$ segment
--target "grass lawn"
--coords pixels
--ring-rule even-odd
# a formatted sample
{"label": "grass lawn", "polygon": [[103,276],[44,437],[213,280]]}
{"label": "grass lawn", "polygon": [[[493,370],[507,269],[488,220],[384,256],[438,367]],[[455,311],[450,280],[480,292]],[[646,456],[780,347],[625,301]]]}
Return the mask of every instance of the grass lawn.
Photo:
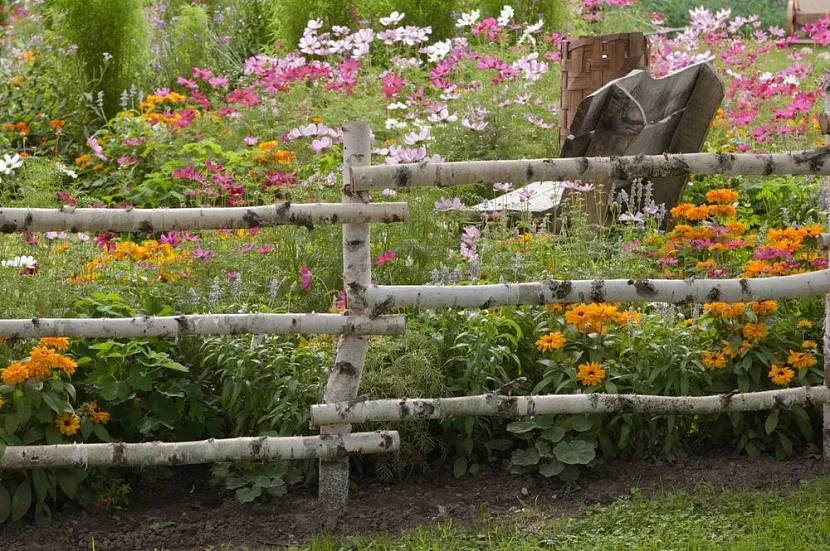
{"label": "grass lawn", "polygon": [[460,551],[481,549],[531,551],[546,549],[583,550],[639,549],[646,550],[768,549],[805,550],[830,549],[830,477],[804,483],[797,491],[789,495],[766,491],[729,491],[722,493],[706,486],[691,492],[666,492],[658,496],[646,497],[637,492],[608,506],[594,506],[572,519],[548,520],[538,511],[532,511],[511,522],[488,526],[486,520],[473,529],[449,523],[437,527],[417,529],[401,538],[382,537],[324,537],[313,540],[300,549],[313,551],[368,550]]}

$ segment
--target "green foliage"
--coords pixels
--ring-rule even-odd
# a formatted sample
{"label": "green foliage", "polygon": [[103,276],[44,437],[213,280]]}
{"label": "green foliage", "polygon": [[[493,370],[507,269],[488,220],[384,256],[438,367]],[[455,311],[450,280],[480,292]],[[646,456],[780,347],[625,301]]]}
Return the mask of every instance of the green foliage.
{"label": "green foliage", "polygon": [[81,2],[70,0],[55,2],[54,10],[64,12],[58,27],[66,40],[78,46],[77,55],[82,67],[89,90],[91,101],[100,101],[103,112],[109,119],[119,111],[121,94],[135,84],[141,86],[147,76],[148,62],[149,29],[144,17],[144,0],[92,0]]}
{"label": "green foliage", "polygon": [[241,503],[250,503],[260,498],[271,497],[278,497],[286,494],[290,484],[295,484],[303,480],[303,474],[291,465],[280,461],[274,461],[266,463],[258,463],[250,461],[235,463],[217,463],[212,466],[211,471],[213,477],[212,484],[223,486],[225,490],[233,491],[235,499]]}
{"label": "green foliage", "polygon": [[189,78],[192,67],[200,67],[211,66],[211,58],[214,47],[212,36],[211,21],[204,7],[197,5],[183,5],[177,11],[168,36],[171,45],[169,54],[163,66],[168,75],[169,82],[173,82],[176,76],[182,75]]}
{"label": "green foliage", "polygon": [[[733,16],[758,16],[764,28],[775,25],[786,29],[786,0],[709,0],[703,5],[713,13],[722,9],[730,9]],[[688,12],[695,6],[684,0],[644,0],[641,4],[641,9],[654,12],[659,12],[665,15],[665,25],[669,27],[682,27],[688,23]]]}

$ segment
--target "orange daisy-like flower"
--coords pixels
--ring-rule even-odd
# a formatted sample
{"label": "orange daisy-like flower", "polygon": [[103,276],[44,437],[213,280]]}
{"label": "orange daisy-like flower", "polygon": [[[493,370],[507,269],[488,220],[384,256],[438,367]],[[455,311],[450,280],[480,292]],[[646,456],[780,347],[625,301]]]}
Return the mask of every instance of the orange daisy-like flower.
{"label": "orange daisy-like flower", "polygon": [[742,329],[742,333],[745,338],[751,341],[756,340],[763,340],[767,335],[767,330],[766,326],[762,323],[746,323]]}
{"label": "orange daisy-like flower", "polygon": [[606,371],[599,362],[587,362],[579,365],[578,368],[577,378],[584,386],[596,386],[606,377]]}
{"label": "orange daisy-like flower", "polygon": [[68,338],[64,337],[45,337],[40,339],[41,344],[47,347],[57,350],[66,350],[69,346],[70,342]]}
{"label": "orange daisy-like flower", "polygon": [[815,341],[809,340],[805,340],[802,344],[802,349],[809,350],[813,350],[817,349],[817,344]]}
{"label": "orange daisy-like flower", "polygon": [[809,320],[805,319],[802,319],[797,322],[797,328],[802,329],[809,329],[813,327],[813,323]]}
{"label": "orange daisy-like flower", "polygon": [[703,354],[703,360],[704,366],[708,369],[712,371],[719,369],[722,369],[726,367],[726,355],[722,352],[717,352],[705,351]]}
{"label": "orange daisy-like flower", "polygon": [[100,410],[96,402],[92,401],[93,402],[86,402],[81,405],[81,409],[86,417],[88,417],[90,421],[96,424],[106,424],[110,419],[110,413]]}
{"label": "orange daisy-like flower", "polygon": [[555,350],[560,348],[565,344],[566,340],[563,334],[557,331],[558,332],[551,332],[540,337],[536,342],[536,346],[539,351],[544,352]]}
{"label": "orange daisy-like flower", "polygon": [[811,367],[817,364],[817,359],[812,354],[805,352],[798,352],[790,350],[787,360],[788,364],[799,369],[803,369]]}
{"label": "orange daisy-like flower", "polygon": [[773,300],[765,300],[761,301],[750,302],[750,306],[752,312],[758,315],[770,315],[776,313],[778,309],[778,305],[777,301]]}
{"label": "orange daisy-like flower", "polygon": [[564,309],[564,305],[560,303],[549,303],[551,304],[546,304],[543,308],[546,312],[553,313],[561,313]]}
{"label": "orange daisy-like flower", "polygon": [[13,363],[1,371],[0,372],[0,378],[4,384],[9,385],[22,384],[29,378],[29,371],[26,365],[22,363]]}
{"label": "orange daisy-like flower", "polygon": [[62,414],[55,419],[55,424],[61,434],[68,436],[71,436],[77,433],[80,428],[80,419],[77,415],[71,414]]}
{"label": "orange daisy-like flower", "polygon": [[769,378],[774,384],[781,385],[787,385],[794,378],[794,372],[791,368],[783,366],[777,364],[773,364],[768,374]]}

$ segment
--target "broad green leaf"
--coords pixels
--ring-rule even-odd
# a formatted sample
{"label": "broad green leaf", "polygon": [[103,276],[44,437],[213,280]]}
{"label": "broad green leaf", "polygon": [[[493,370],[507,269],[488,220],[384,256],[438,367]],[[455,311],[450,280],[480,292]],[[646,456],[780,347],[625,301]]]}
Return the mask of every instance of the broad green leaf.
{"label": "broad green leaf", "polygon": [[525,420],[519,421],[512,422],[507,425],[507,430],[512,433],[517,434],[521,434],[529,432],[535,429],[536,426],[533,420]]}
{"label": "broad green leaf", "polygon": [[34,470],[32,473],[32,479],[38,502],[43,503],[48,495],[50,483],[46,474],[43,470]]}
{"label": "broad green leaf", "polygon": [[41,395],[47,406],[54,412],[58,414],[71,410],[70,404],[64,399],[49,392],[43,392]]}
{"label": "broad green leaf", "polygon": [[464,476],[467,472],[468,465],[468,461],[465,457],[461,456],[457,456],[453,463],[453,474],[455,478],[460,478]]}
{"label": "broad green leaf", "polygon": [[62,472],[58,474],[58,483],[61,489],[70,499],[74,499],[77,491],[77,481],[74,475],[70,472]]}
{"label": "broad green leaf", "polygon": [[25,479],[19,484],[12,497],[11,504],[11,521],[15,522],[23,518],[32,506],[32,491],[31,484],[28,478]]}
{"label": "broad green leaf", "polygon": [[767,434],[771,434],[776,428],[778,424],[779,414],[779,410],[773,410],[767,417],[765,423],[765,430]]}
{"label": "broad green leaf", "polygon": [[551,442],[555,443],[561,441],[564,437],[566,433],[565,429],[561,426],[556,425],[544,431],[540,435],[540,437]]}
{"label": "broad green leaf", "polygon": [[262,495],[262,488],[257,486],[252,487],[245,487],[237,489],[235,493],[236,498],[239,502],[244,503],[248,503],[252,502]]}
{"label": "broad green leaf", "polygon": [[559,461],[554,459],[554,460],[541,464],[538,471],[541,475],[548,478],[559,475],[565,468],[565,464]]}
{"label": "broad green leaf", "polygon": [[593,426],[593,420],[589,416],[585,415],[572,416],[569,424],[572,430],[579,432],[584,432],[590,430]]}
{"label": "broad green leaf", "polygon": [[574,440],[570,441],[562,441],[558,443],[554,449],[554,454],[557,459],[563,463],[570,465],[583,464],[587,464],[594,459],[596,454],[595,450],[595,446],[588,442],[580,440]]}
{"label": "broad green leaf", "polygon": [[111,438],[108,432],[105,427],[101,424],[94,424],[93,431],[98,438],[103,442],[110,442]]}
{"label": "broad green leaf", "polygon": [[0,526],[9,518],[11,511],[11,498],[8,492],[4,486],[0,483]]}
{"label": "broad green leaf", "polygon": [[538,464],[540,457],[539,452],[534,448],[528,448],[516,450],[512,453],[511,460],[511,464],[519,466],[529,466]]}

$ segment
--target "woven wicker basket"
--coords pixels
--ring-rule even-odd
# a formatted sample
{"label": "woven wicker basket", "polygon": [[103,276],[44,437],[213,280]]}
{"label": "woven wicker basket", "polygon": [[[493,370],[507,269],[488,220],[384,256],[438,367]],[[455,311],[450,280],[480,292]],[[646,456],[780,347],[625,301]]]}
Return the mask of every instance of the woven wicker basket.
{"label": "woven wicker basket", "polygon": [[626,75],[632,70],[648,67],[648,44],[643,32],[633,32],[589,37],[583,37],[564,41],[561,45],[560,143],[564,143],[578,106],[583,99],[610,81]]}

